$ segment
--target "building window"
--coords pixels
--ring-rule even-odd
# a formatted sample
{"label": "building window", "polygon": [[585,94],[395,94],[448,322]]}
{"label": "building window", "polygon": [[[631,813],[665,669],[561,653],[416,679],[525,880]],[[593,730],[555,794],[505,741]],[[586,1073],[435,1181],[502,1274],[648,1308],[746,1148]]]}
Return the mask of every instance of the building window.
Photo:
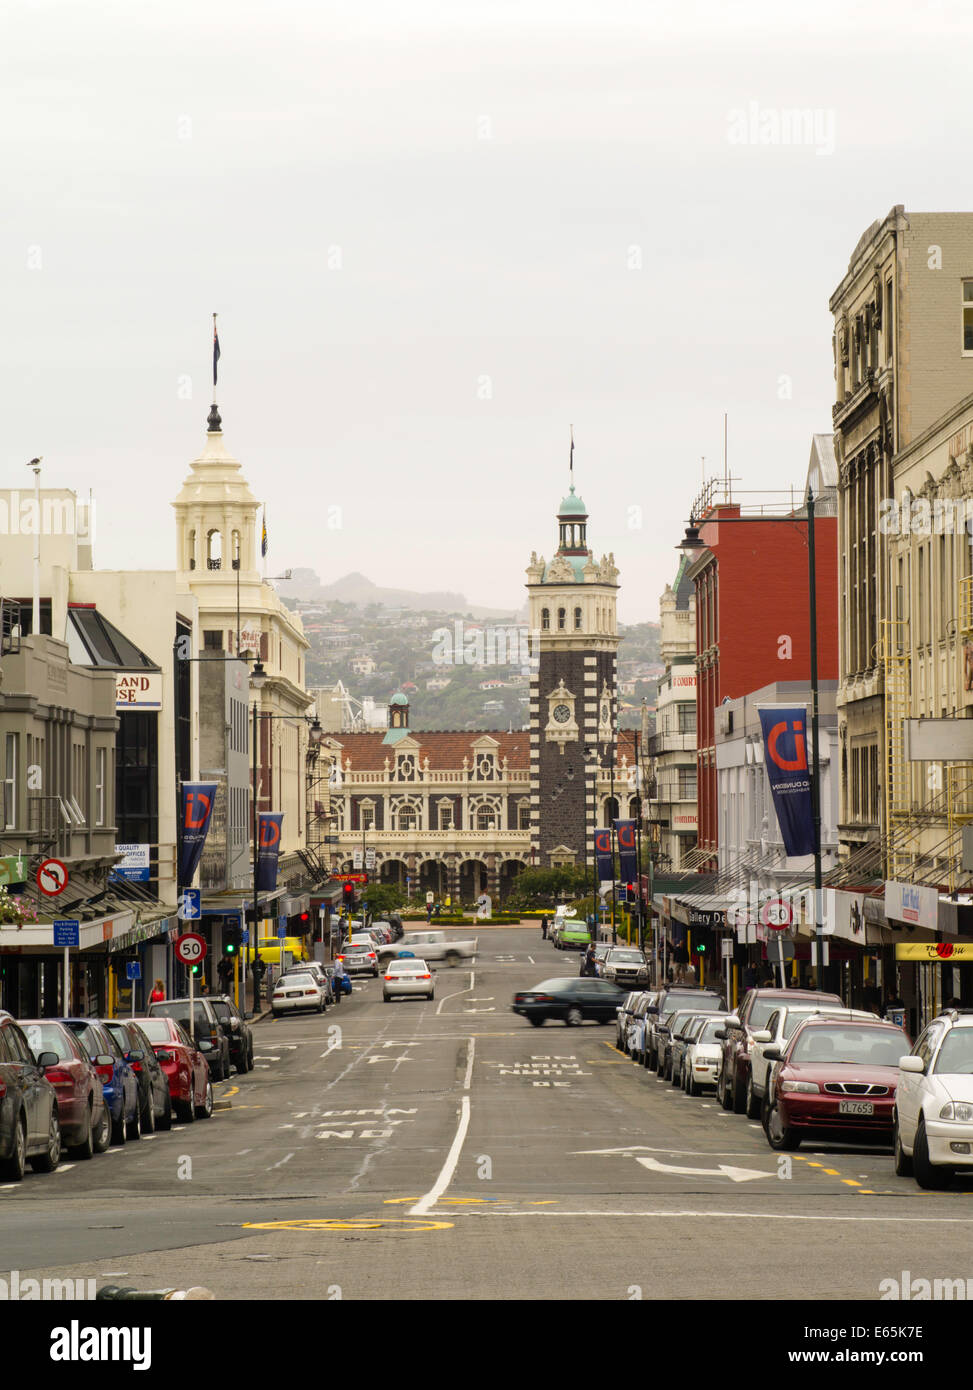
{"label": "building window", "polygon": [[442,831],[449,831],[454,829],[454,806],[450,803],[440,804],[439,811],[439,829]]}
{"label": "building window", "polygon": [[530,809],[530,802],[522,800],[518,805],[517,818],[517,825],[519,830],[528,830],[531,828]]}
{"label": "building window", "polygon": [[697,712],[695,704],[679,704],[678,709],[678,732],[695,734],[697,726]]}
{"label": "building window", "polygon": [[479,831],[492,831],[496,830],[496,811],[491,808],[481,808],[476,811],[476,829]]}
{"label": "building window", "polygon": [[574,612],[574,629],[579,632],[582,628],[582,611],[581,607],[575,607]]}
{"label": "building window", "polygon": [[6,733],[5,738],[3,800],[3,824],[7,830],[15,828],[17,817],[17,780],[19,756],[19,733]]}
{"label": "building window", "polygon": [[963,355],[973,355],[973,280],[964,280],[962,288],[962,327]]}
{"label": "building window", "polygon": [[100,827],[104,826],[106,822],[106,813],[105,798],[107,751],[104,747],[96,749],[94,801],[95,826]]}
{"label": "building window", "polygon": [[203,630],[204,649],[210,651],[223,651],[223,635],[221,630]]}
{"label": "building window", "polygon": [[558,630],[561,631],[565,630],[566,624],[566,610],[563,608],[558,608],[557,621]]}
{"label": "building window", "polygon": [[680,768],[678,782],[680,800],[697,800],[697,769],[686,769]]}
{"label": "building window", "polygon": [[398,813],[398,829],[402,831],[415,831],[418,827],[418,820],[416,811],[414,807],[408,806],[400,809]]}
{"label": "building window", "polygon": [[366,831],[374,829],[375,825],[375,807],[371,804],[361,804],[359,810],[361,829]]}
{"label": "building window", "polygon": [[541,622],[542,630],[546,631],[550,631],[550,610],[547,608],[543,608],[541,614]]}
{"label": "building window", "polygon": [[222,566],[222,537],[218,528],[207,533],[207,570],[220,570]]}

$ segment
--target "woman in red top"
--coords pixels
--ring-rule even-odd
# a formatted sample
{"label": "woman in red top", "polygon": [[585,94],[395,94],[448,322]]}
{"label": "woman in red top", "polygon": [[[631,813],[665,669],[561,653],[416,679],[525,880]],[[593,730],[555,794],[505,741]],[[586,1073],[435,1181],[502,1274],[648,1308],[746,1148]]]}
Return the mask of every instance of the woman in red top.
{"label": "woman in red top", "polygon": [[165,1000],[165,991],[162,979],[156,979],[154,987],[150,995],[150,1002],[160,1002]]}

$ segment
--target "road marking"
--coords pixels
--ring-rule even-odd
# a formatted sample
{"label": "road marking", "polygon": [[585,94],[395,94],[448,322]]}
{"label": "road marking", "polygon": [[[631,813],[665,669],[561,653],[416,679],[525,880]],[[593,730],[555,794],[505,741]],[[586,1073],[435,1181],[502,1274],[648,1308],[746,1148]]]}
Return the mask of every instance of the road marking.
{"label": "road marking", "polygon": [[471,1109],[469,1096],[465,1095],[461,1097],[461,1112],[457,1131],[443,1167],[433,1186],[410,1211],[411,1216],[425,1216],[447,1189],[455,1171],[469,1124]]}
{"label": "road marking", "polygon": [[220,1099],[228,1099],[237,1094],[240,1090],[239,1085],[235,1085],[227,1090],[220,1093]]}
{"label": "road marking", "polygon": [[461,994],[470,992],[474,986],[475,972],[471,970],[470,975],[470,985],[465,989],[457,991],[443,998],[439,1003],[436,1010],[436,1017],[440,1014],[443,1006],[448,1000]]}
{"label": "road marking", "polygon": [[294,1156],[293,1152],[287,1154],[284,1158],[267,1169],[267,1171],[272,1171],[284,1165]]}
{"label": "road marking", "polygon": [[468,1054],[466,1071],[464,1081],[464,1089],[469,1091],[471,1083],[474,1059],[475,1039],[471,1036],[468,1043]]}
{"label": "road marking", "polygon": [[544,1210],[504,1210],[489,1207],[465,1212],[468,1217],[571,1217],[604,1219],[609,1218],[691,1218],[741,1220],[876,1224],[894,1223],[901,1224],[962,1224],[973,1225],[973,1218],[943,1217],[939,1218],[886,1215],[870,1217],[862,1216],[810,1215],[792,1213],[778,1213],[681,1209],[605,1210],[554,1211]]}
{"label": "road marking", "polygon": [[734,1157],[753,1159],[757,1156],[752,1152],[702,1151],[694,1150],[680,1150],[635,1144],[618,1148],[582,1151],[570,1151],[569,1156],[581,1155],[610,1156],[614,1155],[625,1156],[634,1156],[638,1153],[655,1153],[673,1156],[695,1156],[720,1159]]}
{"label": "road marking", "polygon": [[648,1157],[637,1157],[636,1161],[651,1171],[676,1174],[682,1176],[694,1176],[714,1177],[720,1175],[728,1177],[735,1183],[750,1181],[762,1178],[774,1177],[776,1174],[722,1164],[716,1169],[691,1168],[665,1164],[650,1156]]}
{"label": "road marking", "polygon": [[248,1148],[241,1151],[238,1151],[236,1156],[243,1156],[253,1151]]}
{"label": "road marking", "polygon": [[397,1231],[404,1233],[432,1231],[452,1228],[454,1223],[447,1221],[433,1221],[421,1222],[411,1221],[406,1218],[395,1218],[382,1216],[377,1218],[363,1218],[343,1220],[336,1218],[294,1219],[260,1223],[242,1223],[242,1229],[310,1231],[382,1230]]}

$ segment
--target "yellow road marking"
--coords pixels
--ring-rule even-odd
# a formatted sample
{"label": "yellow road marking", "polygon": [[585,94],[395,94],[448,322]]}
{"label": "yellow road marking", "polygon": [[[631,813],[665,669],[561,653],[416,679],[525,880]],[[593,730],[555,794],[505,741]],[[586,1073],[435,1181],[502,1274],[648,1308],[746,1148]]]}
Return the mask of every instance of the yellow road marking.
{"label": "yellow road marking", "polygon": [[301,1218],[261,1223],[242,1223],[242,1229],[310,1231],[373,1230],[383,1229],[396,1230],[406,1233],[451,1229],[454,1223],[438,1221],[418,1221],[405,1218],[385,1218],[379,1217],[341,1220],[336,1218]]}
{"label": "yellow road marking", "polygon": [[860,1188],[861,1184],[855,1180],[845,1179],[841,1179],[842,1183],[856,1188]]}
{"label": "yellow road marking", "polygon": [[238,1093],[240,1088],[236,1085],[225,1091],[219,1092],[217,1099],[227,1099]]}

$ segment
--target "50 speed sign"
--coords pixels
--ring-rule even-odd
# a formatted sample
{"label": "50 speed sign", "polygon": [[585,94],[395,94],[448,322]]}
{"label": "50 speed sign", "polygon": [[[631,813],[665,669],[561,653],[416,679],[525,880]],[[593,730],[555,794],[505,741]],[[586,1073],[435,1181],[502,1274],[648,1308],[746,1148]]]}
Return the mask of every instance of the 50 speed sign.
{"label": "50 speed sign", "polygon": [[759,913],[761,922],[771,930],[782,931],[789,927],[793,920],[793,911],[790,903],[779,898],[769,900],[762,905]]}
{"label": "50 speed sign", "polygon": [[201,935],[194,933],[185,933],[176,940],[174,948],[176,955],[180,962],[186,965],[194,965],[200,963],[205,957],[207,953],[207,943]]}

